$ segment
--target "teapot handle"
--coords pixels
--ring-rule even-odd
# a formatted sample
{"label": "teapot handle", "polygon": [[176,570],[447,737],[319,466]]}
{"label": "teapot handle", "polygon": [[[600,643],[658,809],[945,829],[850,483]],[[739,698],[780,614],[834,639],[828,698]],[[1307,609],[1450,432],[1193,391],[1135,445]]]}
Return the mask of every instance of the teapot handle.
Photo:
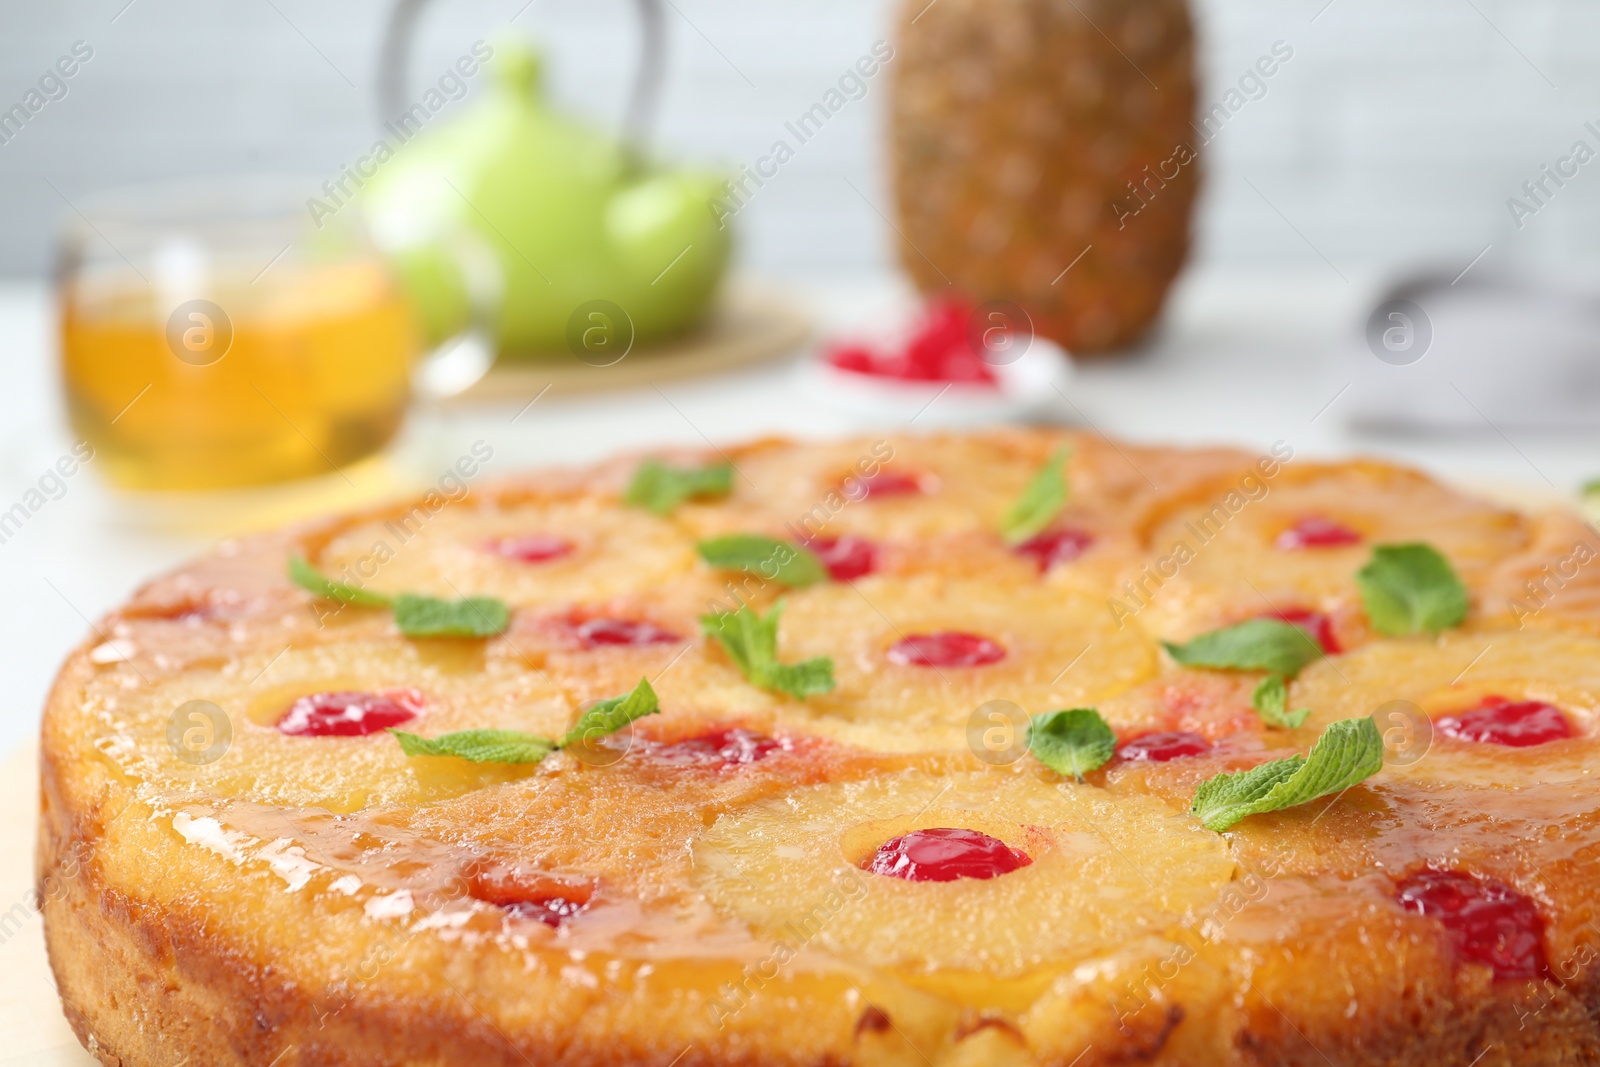
{"label": "teapot handle", "polygon": [[[665,57],[664,15],[661,0],[635,0],[641,34],[641,47],[623,127],[626,142],[636,154],[644,154],[664,71]],[[395,0],[386,22],[378,60],[377,97],[381,119],[387,121],[405,110],[410,49],[416,25],[430,0]]]}

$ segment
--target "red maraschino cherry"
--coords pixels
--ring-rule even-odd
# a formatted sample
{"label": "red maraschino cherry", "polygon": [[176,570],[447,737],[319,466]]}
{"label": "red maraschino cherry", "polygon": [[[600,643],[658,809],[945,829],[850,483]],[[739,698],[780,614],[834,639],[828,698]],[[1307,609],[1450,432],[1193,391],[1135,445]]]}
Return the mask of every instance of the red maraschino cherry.
{"label": "red maraschino cherry", "polygon": [[898,472],[885,472],[859,479],[860,486],[859,495],[862,500],[887,498],[924,493],[924,483],[920,476]]}
{"label": "red maraschino cherry", "polygon": [[864,375],[909,381],[961,383],[993,387],[998,383],[995,372],[972,345],[970,328],[972,308],[962,300],[936,299],[926,304],[921,318],[902,347],[878,349],[861,343],[835,344],[827,354],[828,362],[840,369]]}
{"label": "red maraschino cherry", "polygon": [[1014,551],[1035,561],[1041,573],[1047,571],[1054,565],[1073,561],[1083,554],[1094,542],[1094,535],[1087,531],[1075,528],[1065,528],[1041,533],[1017,545]]}
{"label": "red maraschino cherry", "polygon": [[1434,721],[1435,728],[1445,736],[1466,741],[1495,744],[1512,747],[1526,747],[1569,738],[1575,735],[1571,722],[1557,706],[1536,700],[1512,701],[1500,696],[1486,696],[1476,707],[1441,717]]}
{"label": "red maraschino cherry", "polygon": [[877,550],[872,541],[853,535],[844,535],[836,538],[826,537],[813,538],[805,542],[805,547],[815,554],[828,570],[832,579],[836,581],[849,581],[866,576],[874,572],[877,566]]}
{"label": "red maraschino cherry", "polygon": [[786,747],[781,740],[739,727],[732,727],[712,730],[695,736],[655,747],[652,753],[658,758],[674,762],[714,766],[723,769],[755,763]]}
{"label": "red maraschino cherry", "polygon": [[1124,761],[1133,762],[1164,762],[1179,758],[1203,755],[1211,751],[1212,746],[1207,739],[1196,733],[1185,731],[1147,733],[1123,742],[1116,748],[1116,755]]}
{"label": "red maraschino cherry", "polygon": [[308,737],[352,737],[369,735],[410,721],[422,713],[424,702],[423,694],[410,688],[373,692],[343,691],[316,693],[301,697],[294,702],[275,727],[286,735]]}
{"label": "red maraschino cherry", "polygon": [[966,878],[985,880],[1031,865],[1031,858],[1002,841],[977,831],[959,828],[930,828],[913,831],[884,843],[863,867],[872,873],[912,881],[946,882]]}
{"label": "red maraschino cherry", "polygon": [[586,909],[593,894],[593,885],[572,884],[541,873],[530,873],[498,868],[468,872],[467,879],[470,895],[475,899],[498,907],[511,916],[535,921],[552,928],[558,928]]}
{"label": "red maraschino cherry", "polygon": [[1463,958],[1491,966],[1496,979],[1535,979],[1548,971],[1543,941],[1544,919],[1533,903],[1514,889],[1494,879],[1477,877],[1463,872],[1423,870],[1409,876],[1398,884],[1398,901],[1406,911],[1436,919],[1443,924],[1457,953]]}
{"label": "red maraschino cherry", "polygon": [[1340,547],[1359,543],[1364,539],[1359,532],[1349,527],[1320,515],[1306,515],[1298,519],[1294,525],[1281,532],[1276,539],[1274,547],[1287,551]]}
{"label": "red maraschino cherry", "polygon": [[574,549],[572,542],[558,536],[543,534],[525,534],[495,538],[485,543],[485,549],[507,558],[530,564],[544,563],[569,555]]}
{"label": "red maraschino cherry", "polygon": [[683,639],[677,634],[648,622],[623,619],[596,618],[583,621],[574,630],[585,647],[591,649],[606,647],[645,647],[650,645],[676,643]]}
{"label": "red maraschino cherry", "polygon": [[969,633],[947,631],[908,636],[891,646],[885,654],[891,663],[904,666],[943,667],[975,667],[993,664],[1005,658],[1006,650],[999,644],[983,636]]}

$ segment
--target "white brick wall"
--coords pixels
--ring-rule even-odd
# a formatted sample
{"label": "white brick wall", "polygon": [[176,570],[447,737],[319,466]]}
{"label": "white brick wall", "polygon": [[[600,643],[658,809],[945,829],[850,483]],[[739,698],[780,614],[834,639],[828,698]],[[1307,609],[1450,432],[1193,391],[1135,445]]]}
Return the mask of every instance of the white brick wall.
{"label": "white brick wall", "polygon": [[1587,254],[1600,228],[1600,169],[1582,175],[1519,233],[1512,225],[1504,201],[1545,162],[1553,162],[1580,135],[1600,146],[1582,127],[1585,119],[1600,119],[1599,10],[1556,0],[1418,0],[1399,6],[1372,0],[1337,0],[1312,23],[1321,0],[1287,6],[1255,0],[1204,0],[1207,53],[1213,78],[1244,66],[1261,40],[1275,34],[1292,43],[1297,53],[1268,93],[1216,141],[1202,236],[1206,254],[1229,261],[1274,256],[1304,258],[1305,243],[1243,183],[1247,177],[1335,264],[1403,264],[1420,260],[1466,263],[1488,243],[1496,248],[1484,262]]}
{"label": "white brick wall", "polygon": [[[1492,242],[1486,265],[1522,259],[1587,256],[1600,238],[1600,163],[1587,168],[1519,233],[1511,224],[1504,200],[1582,135],[1584,119],[1600,119],[1600,6],[1581,0],[1349,0],[1300,0],[1196,0],[1207,76],[1201,99],[1211,102],[1278,39],[1294,47],[1295,56],[1210,144],[1198,254],[1228,263],[1331,261],[1342,270],[1432,262],[1463,265]],[[173,173],[268,168],[331,173],[370,140],[372,63],[383,4],[378,0],[137,0],[112,21],[127,0],[0,1],[0,106],[9,106],[76,39],[89,41],[96,56],[0,156],[0,273],[38,272],[48,265],[53,227],[64,206],[45,179],[73,197],[110,184]],[[678,152],[735,163],[764,154],[786,120],[808,107],[885,30],[885,0],[673,1],[670,85],[661,103],[661,141]],[[881,76],[863,101],[850,103],[741,213],[744,261],[757,270],[788,273],[866,269],[886,263],[885,226],[846,180],[885,211],[877,135],[885,94]],[[607,121],[618,113],[635,43],[631,8],[621,0],[534,0],[515,24],[548,40],[558,95]],[[436,1],[413,69],[428,77],[515,15],[524,0]]]}

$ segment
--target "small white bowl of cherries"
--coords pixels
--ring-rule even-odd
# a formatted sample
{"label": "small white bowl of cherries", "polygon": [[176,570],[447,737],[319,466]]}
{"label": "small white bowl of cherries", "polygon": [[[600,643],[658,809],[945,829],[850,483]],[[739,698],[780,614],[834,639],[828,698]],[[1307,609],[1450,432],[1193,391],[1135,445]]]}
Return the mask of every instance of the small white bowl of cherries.
{"label": "small white bowl of cherries", "polygon": [[963,427],[1046,417],[1066,402],[1066,389],[1073,376],[1073,363],[1063,348],[1034,332],[1031,318],[1020,305],[1000,300],[977,305],[956,297],[936,297],[922,305],[910,322],[902,322],[888,338],[835,340],[802,366],[809,392],[833,405],[883,421],[945,427]]}

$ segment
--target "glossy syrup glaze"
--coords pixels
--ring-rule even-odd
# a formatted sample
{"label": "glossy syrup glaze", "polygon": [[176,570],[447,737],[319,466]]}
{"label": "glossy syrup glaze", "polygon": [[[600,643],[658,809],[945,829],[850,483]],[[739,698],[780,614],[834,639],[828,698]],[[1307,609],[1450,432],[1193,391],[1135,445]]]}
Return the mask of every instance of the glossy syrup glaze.
{"label": "glossy syrup glaze", "polygon": [[562,927],[588,907],[595,891],[592,883],[572,878],[557,878],[543,873],[505,865],[468,861],[464,872],[470,896],[474,899],[498,907],[510,918],[533,920],[553,929]]}
{"label": "glossy syrup glaze", "polygon": [[502,845],[487,855],[483,845],[455,840],[422,824],[412,808],[339,815],[312,809],[281,809],[242,801],[186,807],[171,816],[173,828],[187,841],[243,869],[267,869],[287,892],[354,900],[371,922],[433,931],[440,937],[463,943],[490,941],[521,950],[537,949],[541,929],[561,934],[562,944],[575,953],[599,953],[662,961],[707,958],[759,958],[768,948],[744,930],[720,921],[694,899],[668,897],[659,908],[640,901],[636,890],[607,889],[603,876],[559,864],[544,868],[534,859]]}

